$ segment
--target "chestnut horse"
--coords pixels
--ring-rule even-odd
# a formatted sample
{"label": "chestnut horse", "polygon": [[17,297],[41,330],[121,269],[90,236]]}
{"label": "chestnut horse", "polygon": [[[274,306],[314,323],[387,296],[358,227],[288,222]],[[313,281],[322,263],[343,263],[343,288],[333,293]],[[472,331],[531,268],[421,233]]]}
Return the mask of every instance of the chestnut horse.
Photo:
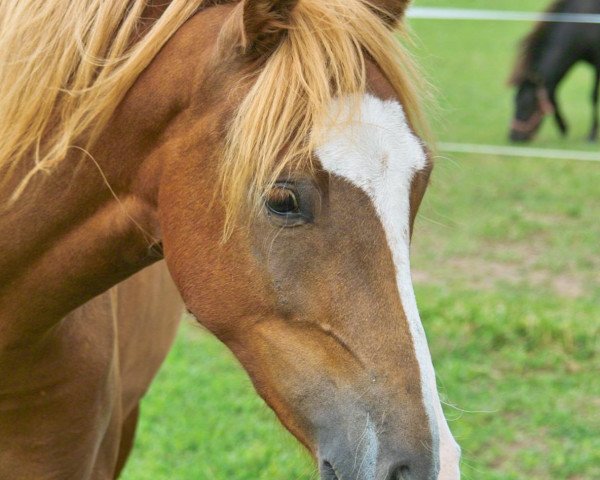
{"label": "chestnut horse", "polygon": [[416,305],[409,271],[409,241],[415,216],[427,185],[432,163],[417,133],[420,127],[409,58],[397,42],[394,29],[402,18],[408,0],[323,0],[161,1],[28,0],[0,3],[0,137],[1,204],[0,311],[0,479],[108,479],[118,477],[132,446],[140,401],[172,343],[183,305],[234,352],[269,407],[315,457],[323,480],[459,479],[459,450],[443,415],[430,356]]}

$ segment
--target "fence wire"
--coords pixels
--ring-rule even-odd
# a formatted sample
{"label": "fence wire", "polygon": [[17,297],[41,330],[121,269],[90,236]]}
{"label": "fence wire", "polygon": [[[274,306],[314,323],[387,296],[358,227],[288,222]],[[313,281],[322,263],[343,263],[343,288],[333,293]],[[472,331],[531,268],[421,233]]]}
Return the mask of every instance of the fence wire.
{"label": "fence wire", "polygon": [[600,24],[600,14],[555,13],[523,12],[513,11],[485,10],[450,8],[424,7],[410,7],[407,14],[408,18],[418,19],[461,20],[500,21],[517,21],[536,22],[541,21],[553,23],[571,23]]}

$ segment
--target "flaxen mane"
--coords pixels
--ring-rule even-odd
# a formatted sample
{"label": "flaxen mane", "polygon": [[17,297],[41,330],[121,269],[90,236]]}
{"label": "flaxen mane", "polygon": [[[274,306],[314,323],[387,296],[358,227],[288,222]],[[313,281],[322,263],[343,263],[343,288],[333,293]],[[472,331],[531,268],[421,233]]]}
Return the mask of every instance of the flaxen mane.
{"label": "flaxen mane", "polygon": [[[99,135],[127,91],[173,33],[201,7],[218,2],[207,0],[172,0],[158,19],[140,36],[147,0],[59,0],[51,2],[0,0],[0,83],[3,89],[0,99],[0,184],[10,176],[21,162],[31,162],[32,167],[14,195],[22,193],[29,179],[38,172],[49,172],[64,159],[76,141],[90,145]],[[399,43],[395,32],[366,0],[300,0],[291,15],[287,31],[273,53],[255,73],[255,81],[234,115],[227,140],[221,172],[230,221],[244,204],[258,202],[266,188],[286,169],[311,164],[311,155],[328,120],[329,108],[335,97],[357,97],[366,90],[366,60],[371,59],[377,63],[403,103],[409,121],[417,129],[422,125],[417,96],[413,90],[417,83],[410,57]],[[225,31],[236,26],[232,18]]]}
{"label": "flaxen mane", "polygon": [[275,51],[257,73],[256,81],[239,107],[231,125],[221,175],[226,196],[229,222],[246,205],[259,206],[264,192],[284,171],[300,167],[311,167],[313,153],[328,122],[332,101],[337,97],[359,98],[366,90],[366,62],[369,58],[375,61],[394,88],[405,109],[409,122],[418,129],[423,127],[417,96],[413,89],[417,82],[412,60],[398,41],[397,33],[382,21],[375,8],[363,0],[300,0],[290,16],[288,31]]}
{"label": "flaxen mane", "polygon": [[[48,1],[26,0],[0,0],[0,126],[0,187],[7,181],[21,162],[31,163],[31,169],[13,196],[19,195],[33,175],[41,171],[49,172],[65,158],[72,145],[85,137],[90,144],[100,133],[127,91],[169,38],[207,1],[201,0],[177,0],[158,2],[143,0],[58,0]],[[145,29],[152,4],[166,5],[158,19]]]}
{"label": "flaxen mane", "polygon": [[[510,86],[517,86],[527,79],[536,77],[536,73],[535,69],[543,46],[547,40],[550,31],[553,24],[548,22],[541,21],[536,24],[534,29],[521,41],[519,53],[512,73],[509,79]],[[547,9],[544,13],[565,13],[569,0],[555,0]]]}

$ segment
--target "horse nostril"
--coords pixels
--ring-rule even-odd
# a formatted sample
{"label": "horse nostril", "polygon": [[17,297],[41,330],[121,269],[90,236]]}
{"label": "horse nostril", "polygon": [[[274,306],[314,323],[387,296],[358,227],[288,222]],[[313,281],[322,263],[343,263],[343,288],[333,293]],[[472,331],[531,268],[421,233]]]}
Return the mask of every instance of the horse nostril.
{"label": "horse nostril", "polygon": [[418,461],[399,464],[392,469],[390,474],[385,478],[388,480],[433,480],[438,478],[438,472],[429,465]]}
{"label": "horse nostril", "polygon": [[339,480],[339,479],[332,464],[331,463],[327,461],[323,461],[321,469],[321,480]]}
{"label": "horse nostril", "polygon": [[391,477],[392,480],[410,480],[410,468],[406,465],[402,465],[398,467],[397,467],[393,473]]}

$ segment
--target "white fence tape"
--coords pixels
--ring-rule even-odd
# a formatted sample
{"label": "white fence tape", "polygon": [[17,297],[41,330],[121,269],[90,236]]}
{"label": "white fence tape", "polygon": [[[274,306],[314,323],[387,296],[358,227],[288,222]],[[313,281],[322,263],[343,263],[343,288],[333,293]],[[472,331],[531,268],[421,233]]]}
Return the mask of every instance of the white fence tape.
{"label": "white fence tape", "polygon": [[421,19],[458,20],[476,20],[499,21],[544,21],[556,23],[577,23],[600,24],[600,14],[553,13],[520,12],[516,11],[483,10],[467,9],[426,7],[410,7],[407,14],[408,18]]}
{"label": "white fence tape", "polygon": [[585,161],[600,162],[600,153],[575,150],[562,150],[538,148],[502,146],[496,145],[468,144],[441,142],[437,145],[440,151],[450,153],[461,153],[504,156],[537,158],[550,159],[559,159]]}

